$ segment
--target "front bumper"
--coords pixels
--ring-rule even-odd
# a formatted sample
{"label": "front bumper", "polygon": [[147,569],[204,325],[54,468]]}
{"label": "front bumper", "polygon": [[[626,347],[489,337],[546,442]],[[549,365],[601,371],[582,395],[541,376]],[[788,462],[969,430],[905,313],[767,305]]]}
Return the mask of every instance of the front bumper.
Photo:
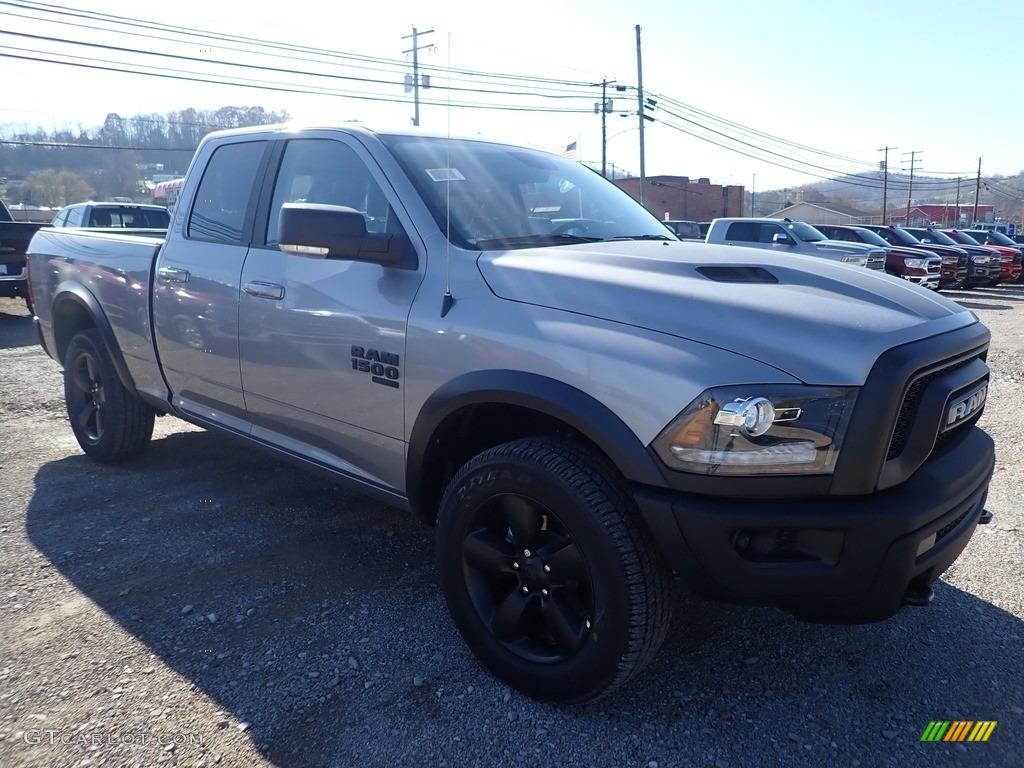
{"label": "front bumper", "polygon": [[700,592],[717,599],[779,607],[802,619],[840,623],[880,621],[899,611],[909,591],[920,593],[950,566],[967,545],[982,514],[994,466],[994,445],[989,435],[974,427],[946,452],[935,454],[904,483],[869,495],[767,500],[718,498],[645,488],[633,492],[643,515],[670,564]]}

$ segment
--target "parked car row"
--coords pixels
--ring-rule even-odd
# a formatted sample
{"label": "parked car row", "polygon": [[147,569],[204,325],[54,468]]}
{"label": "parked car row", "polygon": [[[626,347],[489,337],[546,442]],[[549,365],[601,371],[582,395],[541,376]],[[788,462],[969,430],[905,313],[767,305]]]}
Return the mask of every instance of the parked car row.
{"label": "parked car row", "polygon": [[806,222],[782,218],[731,217],[716,219],[708,223],[704,242],[780,250],[832,259],[885,272],[932,290],[968,289],[978,286],[993,286],[1005,282],[1024,282],[1024,244],[994,230],[980,229],[951,229],[903,227],[896,225],[811,225]]}

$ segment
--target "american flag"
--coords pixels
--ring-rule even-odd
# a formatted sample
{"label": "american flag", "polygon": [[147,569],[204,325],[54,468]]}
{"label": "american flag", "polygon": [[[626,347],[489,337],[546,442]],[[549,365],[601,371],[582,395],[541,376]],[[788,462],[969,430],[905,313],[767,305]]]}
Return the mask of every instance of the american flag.
{"label": "american flag", "polygon": [[567,145],[560,146],[557,150],[557,153],[564,157],[573,160],[577,160],[577,142],[573,141]]}

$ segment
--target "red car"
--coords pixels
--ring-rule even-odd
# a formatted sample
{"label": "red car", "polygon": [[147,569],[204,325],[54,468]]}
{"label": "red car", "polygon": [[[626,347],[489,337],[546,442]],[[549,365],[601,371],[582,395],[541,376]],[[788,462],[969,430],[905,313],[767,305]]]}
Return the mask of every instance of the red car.
{"label": "red car", "polygon": [[963,230],[968,235],[972,237],[983,245],[1008,247],[1016,250],[1018,255],[1014,257],[1014,276],[1009,279],[1015,282],[1021,282],[1024,271],[1024,246],[999,231],[975,230]]}
{"label": "red car", "polygon": [[1012,247],[1000,245],[991,245],[981,242],[963,230],[949,229],[950,230],[940,230],[961,245],[978,245],[986,247],[999,254],[1000,260],[1000,271],[998,280],[992,283],[993,285],[1015,279],[1021,275],[1021,254],[1019,250]]}

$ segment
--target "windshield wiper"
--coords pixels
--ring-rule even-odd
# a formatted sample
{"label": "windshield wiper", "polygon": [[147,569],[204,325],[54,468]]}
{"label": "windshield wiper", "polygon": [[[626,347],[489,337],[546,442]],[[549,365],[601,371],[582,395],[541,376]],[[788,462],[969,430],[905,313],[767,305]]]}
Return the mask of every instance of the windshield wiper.
{"label": "windshield wiper", "polygon": [[645,234],[641,235],[622,235],[613,237],[607,239],[614,240],[651,240],[668,241],[676,239],[666,235],[654,234]]}
{"label": "windshield wiper", "polygon": [[475,244],[480,250],[489,250],[506,248],[510,249],[537,246],[547,246],[599,242],[605,238],[563,234],[536,234],[532,235],[485,239],[478,240]]}

